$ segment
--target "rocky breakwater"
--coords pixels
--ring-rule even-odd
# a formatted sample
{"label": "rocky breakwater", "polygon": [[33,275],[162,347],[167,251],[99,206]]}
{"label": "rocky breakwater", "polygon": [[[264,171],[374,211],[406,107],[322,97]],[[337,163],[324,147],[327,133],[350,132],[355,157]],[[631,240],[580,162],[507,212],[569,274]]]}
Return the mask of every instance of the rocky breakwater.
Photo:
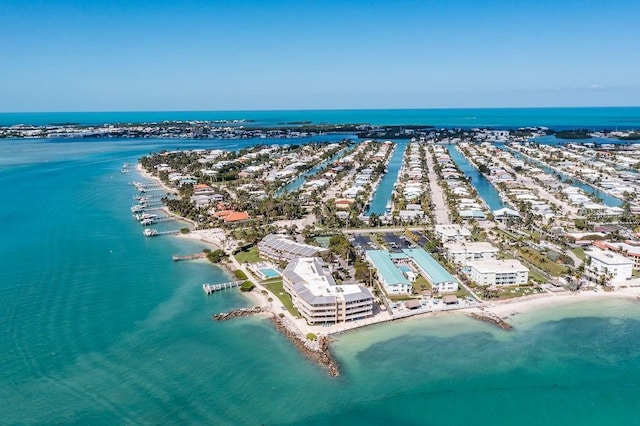
{"label": "rocky breakwater", "polygon": [[317,364],[326,369],[329,375],[333,377],[339,376],[339,367],[330,350],[329,343],[329,337],[321,335],[314,340],[308,339],[298,328],[292,321],[285,317],[281,318],[273,316],[273,321],[277,329],[287,337],[304,355]]}
{"label": "rocky breakwater", "polygon": [[511,330],[513,327],[509,324],[506,321],[496,314],[488,311],[481,310],[476,312],[471,312],[469,315],[474,318],[478,319],[482,321],[488,322],[493,324],[504,330]]}
{"label": "rocky breakwater", "polygon": [[242,308],[234,310],[230,312],[213,314],[212,319],[218,321],[223,321],[238,317],[243,317],[253,315],[264,312],[264,309],[261,307],[250,307],[248,308]]}

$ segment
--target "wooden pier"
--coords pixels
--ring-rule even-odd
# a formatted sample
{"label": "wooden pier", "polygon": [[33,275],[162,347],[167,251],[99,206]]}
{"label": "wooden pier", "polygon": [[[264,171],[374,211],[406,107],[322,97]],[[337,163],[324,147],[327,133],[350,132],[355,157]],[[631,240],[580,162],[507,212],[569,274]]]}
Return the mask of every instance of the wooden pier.
{"label": "wooden pier", "polygon": [[188,260],[201,259],[206,257],[207,253],[203,252],[199,253],[198,253],[186,255],[173,255],[172,257],[173,261],[183,261]]}
{"label": "wooden pier", "polygon": [[204,292],[208,295],[221,290],[237,287],[245,281],[231,281],[233,282],[229,282],[218,284],[208,284],[206,283],[202,285],[203,289]]}

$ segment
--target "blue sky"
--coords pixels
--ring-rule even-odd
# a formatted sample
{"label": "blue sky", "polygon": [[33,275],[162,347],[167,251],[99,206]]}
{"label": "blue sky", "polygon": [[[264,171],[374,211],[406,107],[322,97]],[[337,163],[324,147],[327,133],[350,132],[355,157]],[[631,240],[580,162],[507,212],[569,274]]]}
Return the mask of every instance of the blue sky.
{"label": "blue sky", "polygon": [[135,1],[1,0],[0,5],[0,112],[42,111],[198,110],[379,108],[413,108],[640,105],[640,36],[636,30],[640,7],[639,1],[381,1],[269,1],[139,0]]}

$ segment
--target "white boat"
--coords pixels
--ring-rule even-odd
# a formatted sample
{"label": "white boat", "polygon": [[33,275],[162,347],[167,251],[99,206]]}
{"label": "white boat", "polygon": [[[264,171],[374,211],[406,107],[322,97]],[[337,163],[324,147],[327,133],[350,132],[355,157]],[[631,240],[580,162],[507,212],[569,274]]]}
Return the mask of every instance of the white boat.
{"label": "white boat", "polygon": [[148,237],[152,237],[158,235],[158,231],[154,229],[150,228],[146,228],[143,232],[144,236]]}
{"label": "white boat", "polygon": [[385,210],[385,214],[391,214],[392,209],[392,205],[391,201],[389,201],[386,206]]}
{"label": "white boat", "polygon": [[149,218],[150,219],[144,219],[140,221],[140,224],[143,226],[150,225],[154,223],[155,221],[153,219]]}
{"label": "white boat", "polygon": [[136,220],[140,221],[144,220],[153,219],[157,217],[157,215],[150,214],[146,213],[141,213],[143,214],[136,214],[135,216]]}
{"label": "white boat", "polygon": [[144,210],[144,206],[140,204],[139,205],[135,205],[131,207],[131,212],[134,213],[139,213],[143,211]]}

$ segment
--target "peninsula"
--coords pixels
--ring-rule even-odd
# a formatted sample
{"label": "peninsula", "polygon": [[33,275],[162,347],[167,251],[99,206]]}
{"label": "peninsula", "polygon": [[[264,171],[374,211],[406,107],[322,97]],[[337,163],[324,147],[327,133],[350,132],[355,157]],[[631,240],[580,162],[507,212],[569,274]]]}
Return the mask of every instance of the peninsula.
{"label": "peninsula", "polygon": [[[317,354],[334,375],[338,373],[327,343],[330,336],[358,327],[420,315],[436,315],[457,310],[505,329],[511,328],[505,317],[537,305],[588,297],[640,297],[640,238],[638,224],[640,209],[640,147],[630,142],[613,144],[604,139],[624,134],[599,133],[600,143],[572,141],[562,145],[547,140],[553,132],[539,127],[513,130],[426,128],[405,139],[345,139],[335,142],[260,144],[238,150],[210,149],[163,151],[140,158],[139,168],[147,182],[136,183],[139,203],[131,208],[150,237],[172,232],[150,227],[176,216],[189,221],[190,227],[181,229],[180,236],[209,242],[206,257],[228,269],[257,307],[236,315],[269,312],[279,327],[304,351]],[[229,312],[220,318],[237,316]]]}

